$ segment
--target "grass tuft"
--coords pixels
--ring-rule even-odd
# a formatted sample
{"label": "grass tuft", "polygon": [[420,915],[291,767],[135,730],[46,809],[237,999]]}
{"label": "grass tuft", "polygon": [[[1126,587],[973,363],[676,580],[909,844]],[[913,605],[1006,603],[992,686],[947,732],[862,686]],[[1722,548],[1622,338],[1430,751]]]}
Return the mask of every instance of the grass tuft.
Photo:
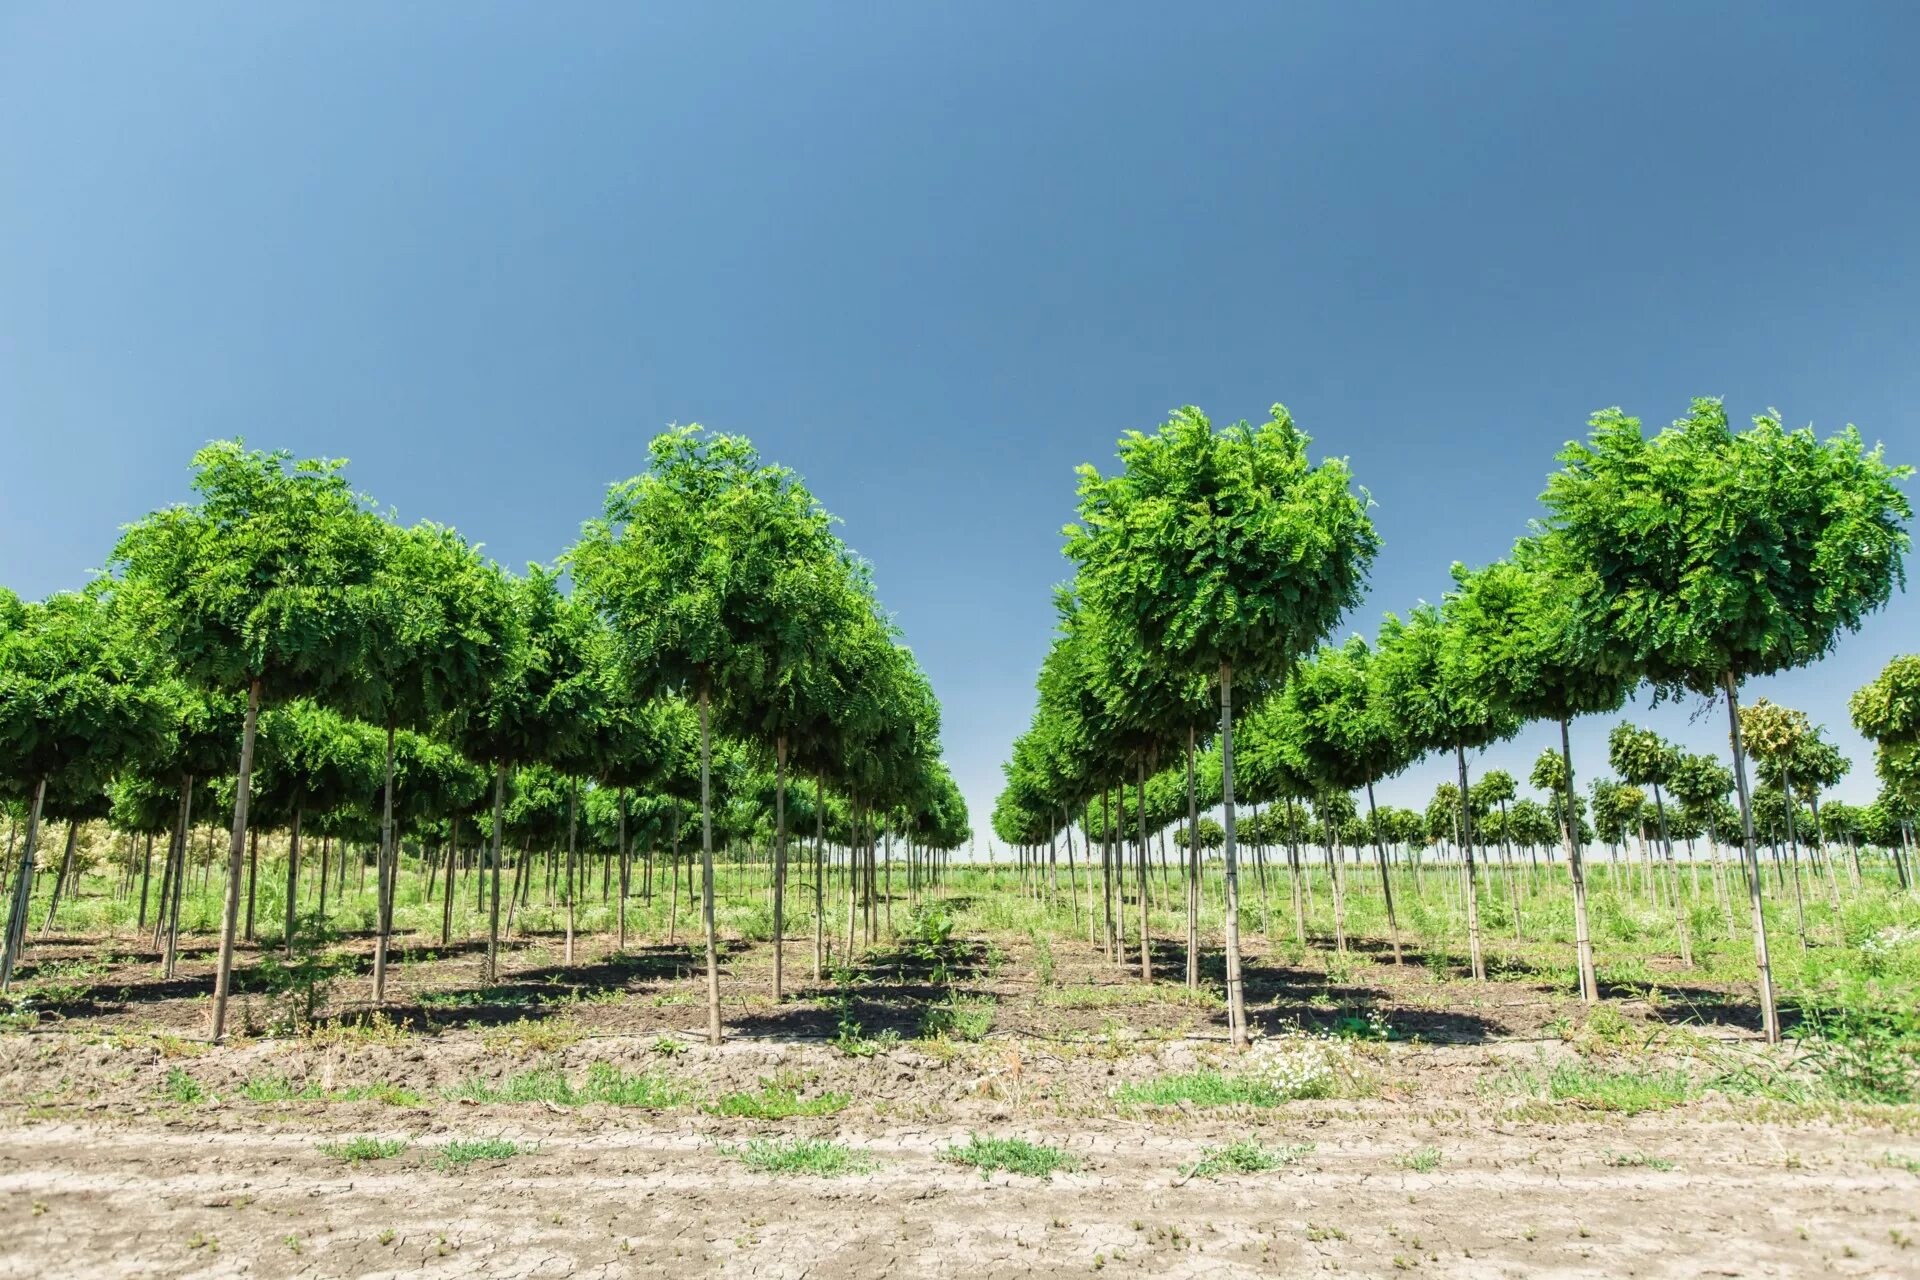
{"label": "grass tuft", "polygon": [[996,1138],[970,1134],[967,1145],[950,1147],[941,1154],[941,1160],[978,1169],[984,1177],[998,1170],[1049,1180],[1054,1172],[1071,1172],[1081,1168],[1082,1160],[1057,1148],[1017,1138]]}

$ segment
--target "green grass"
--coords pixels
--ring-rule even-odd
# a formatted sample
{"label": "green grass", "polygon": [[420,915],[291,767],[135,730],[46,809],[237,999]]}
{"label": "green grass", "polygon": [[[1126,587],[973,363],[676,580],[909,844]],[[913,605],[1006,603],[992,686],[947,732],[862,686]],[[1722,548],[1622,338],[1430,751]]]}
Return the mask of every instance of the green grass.
{"label": "green grass", "polygon": [[318,1151],[328,1156],[355,1165],[370,1161],[388,1159],[400,1154],[407,1146],[406,1140],[397,1139],[382,1139],[362,1135],[338,1142],[323,1142],[318,1145]]}
{"label": "green grass", "polygon": [[544,1102],[562,1106],[578,1106],[595,1103],[652,1110],[667,1110],[685,1105],[692,1100],[691,1090],[661,1074],[650,1072],[628,1075],[612,1064],[597,1063],[590,1066],[583,1080],[576,1084],[555,1068],[536,1069],[512,1075],[496,1084],[474,1076],[445,1092],[448,1099],[492,1103]]}
{"label": "green grass", "polygon": [[518,1155],[531,1153],[537,1149],[532,1144],[525,1145],[501,1138],[452,1140],[439,1147],[431,1166],[444,1171],[461,1169],[480,1161],[496,1161],[509,1159]]}
{"label": "green grass", "polygon": [[793,1082],[762,1078],[759,1090],[736,1092],[724,1095],[706,1109],[712,1113],[723,1116],[763,1120],[778,1120],[796,1117],[815,1117],[831,1115],[843,1110],[851,1100],[846,1093],[830,1092],[804,1099]]}
{"label": "green grass", "polygon": [[413,1107],[422,1105],[426,1099],[419,1092],[387,1082],[344,1086],[333,1090],[324,1090],[315,1081],[297,1085],[284,1076],[251,1077],[241,1084],[239,1094],[249,1101],[257,1103],[273,1103],[293,1101],[317,1101],[334,1102],[375,1101],[395,1106]]}
{"label": "green grass", "polygon": [[1563,1063],[1553,1068],[1547,1079],[1547,1096],[1554,1101],[1571,1103],[1587,1109],[1632,1114],[1680,1105],[1695,1096],[1696,1089],[1684,1071],[1605,1070],[1582,1063]]}
{"label": "green grass", "polygon": [[209,1096],[204,1086],[183,1069],[175,1067],[168,1071],[161,1093],[167,1100],[184,1105],[193,1105],[206,1101]]}
{"label": "green grass", "polygon": [[1430,1173],[1438,1169],[1443,1161],[1443,1155],[1438,1148],[1428,1145],[1396,1158],[1395,1163],[1399,1168],[1418,1173]]}
{"label": "green grass", "polygon": [[1892,1152],[1887,1152],[1883,1161],[1888,1167],[1903,1169],[1912,1174],[1920,1175],[1920,1157],[1910,1156]]}
{"label": "green grass", "polygon": [[1201,1107],[1244,1105],[1264,1107],[1278,1106],[1290,1100],[1290,1094],[1266,1081],[1248,1076],[1231,1075],[1208,1067],[1164,1075],[1148,1081],[1126,1083],[1115,1087],[1112,1096],[1118,1103],[1169,1106],[1183,1104]]}
{"label": "green grass", "polygon": [[970,1134],[967,1145],[950,1147],[941,1153],[941,1160],[978,1169],[983,1177],[1000,1170],[1048,1180],[1054,1172],[1072,1172],[1082,1166],[1080,1159],[1057,1148],[1017,1138],[999,1138]]}
{"label": "green grass", "polygon": [[1219,1148],[1203,1148],[1200,1159],[1180,1170],[1187,1177],[1217,1178],[1228,1174],[1265,1172],[1293,1164],[1314,1149],[1312,1143],[1273,1149],[1265,1148],[1253,1139],[1243,1139]]}
{"label": "green grass", "polygon": [[870,1171],[878,1163],[869,1155],[825,1139],[797,1138],[751,1139],[742,1145],[721,1148],[754,1171],[776,1175],[799,1175],[834,1177]]}

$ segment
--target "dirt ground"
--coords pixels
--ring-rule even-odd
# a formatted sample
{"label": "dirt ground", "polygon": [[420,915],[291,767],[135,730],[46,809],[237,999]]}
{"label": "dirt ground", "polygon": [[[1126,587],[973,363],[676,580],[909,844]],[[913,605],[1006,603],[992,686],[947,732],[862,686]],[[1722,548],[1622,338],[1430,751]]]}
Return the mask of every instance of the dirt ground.
{"label": "dirt ground", "polygon": [[[35,952],[46,971],[90,955],[92,993],[32,1031],[0,1035],[0,1276],[878,1276],[1427,1274],[1437,1276],[1920,1276],[1920,1118],[1912,1108],[1798,1108],[1709,1093],[1672,1108],[1632,1115],[1511,1097],[1488,1083],[1593,1055],[1566,1026],[1578,1009],[1554,983],[1525,979],[1470,985],[1420,967],[1364,963],[1335,975],[1263,956],[1254,966],[1258,1025],[1330,1026],[1378,1010],[1393,1038],[1341,1042],[1367,1087],[1278,1107],[1127,1106],[1113,1090],[1194,1069],[1231,1068],[1217,1007],[1166,982],[1144,989],[1111,964],[1060,944],[1054,983],[1035,982],[1031,955],[979,956],[965,987],[997,1002],[984,1040],[930,1043],[913,1037],[924,979],[904,957],[843,991],[843,1008],[812,983],[805,947],[788,953],[799,996],[777,1006],[763,993],[765,949],[730,957],[729,1044],[712,1050],[687,1033],[704,1022],[689,956],[677,948],[588,955],[561,975],[549,942],[518,949],[505,983],[473,997],[472,955],[416,952],[402,968],[395,1025],[206,1045],[195,1040],[205,1002],[198,957],[169,985],[136,953],[102,966],[98,939]],[[579,1081],[594,1065],[673,1081],[681,1100],[663,1107],[460,1100],[462,1087],[548,1071]],[[738,1158],[739,1143],[771,1135],[830,1138],[866,1155],[871,1168],[836,1178],[754,1172]],[[1046,1180],[956,1166],[941,1154],[973,1133],[1047,1142],[1083,1162]],[[716,1099],[780,1080],[805,1097],[846,1096],[833,1114],[758,1121],[715,1114]],[[1291,1155],[1285,1167],[1209,1178],[1187,1172],[1207,1152],[1245,1138]],[[1633,1063],[1658,1068],[1673,1002],[1621,1003]],[[1689,1024],[1696,1050],[1757,1054],[1741,1010],[1702,991],[1698,1001],[1733,1013]],[[522,1144],[522,1154],[442,1169],[433,1154],[448,1139],[498,1138]],[[319,1148],[361,1134],[408,1144],[387,1158],[351,1165]],[[849,1014],[880,1040],[852,1055],[827,1038]]]}

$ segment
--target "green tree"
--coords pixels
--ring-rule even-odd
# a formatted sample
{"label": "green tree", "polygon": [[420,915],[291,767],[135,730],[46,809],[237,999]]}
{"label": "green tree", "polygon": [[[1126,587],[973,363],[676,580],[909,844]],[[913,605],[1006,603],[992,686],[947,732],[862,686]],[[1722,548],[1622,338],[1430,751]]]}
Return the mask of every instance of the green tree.
{"label": "green tree", "polygon": [[836,552],[828,516],[789,469],[763,464],[747,439],[688,427],[666,431],[651,442],[649,472],[612,487],[601,518],[589,521],[569,558],[583,594],[608,619],[622,648],[623,661],[640,696],[684,690],[698,710],[701,732],[703,916],[707,955],[709,1040],[720,1042],[719,981],[712,894],[711,719],[716,698],[730,722],[759,726],[787,723],[776,708],[794,706],[782,694],[804,687],[819,637],[809,633],[822,622],[821,600],[841,604],[847,566]]}
{"label": "green tree", "polygon": [[1239,940],[1232,735],[1234,675],[1256,694],[1279,679],[1356,603],[1378,544],[1364,492],[1356,492],[1344,460],[1308,461],[1308,439],[1278,404],[1259,428],[1242,422],[1217,433],[1198,408],[1182,408],[1154,436],[1132,431],[1120,443],[1123,473],[1104,478],[1091,466],[1080,467],[1080,524],[1067,529],[1067,553],[1079,566],[1077,581],[1088,604],[1120,625],[1156,664],[1175,675],[1217,677],[1220,705],[1229,1021],[1235,1046],[1247,1045]]}
{"label": "green tree", "polygon": [[1679,767],[1682,753],[1656,733],[1622,722],[1609,734],[1609,763],[1626,783],[1652,789],[1656,825],[1666,864],[1677,939],[1683,965],[1689,967],[1693,964],[1691,939],[1667,817],[1662,787],[1670,785]]}
{"label": "green tree", "polygon": [[492,767],[494,787],[489,832],[488,938],[484,974],[491,983],[498,973],[502,836],[508,776],[517,767],[568,755],[595,731],[601,700],[592,645],[599,622],[586,607],[560,594],[556,573],[532,564],[524,578],[508,579],[508,611],[497,619],[502,670],[480,698],[466,702],[447,728],[451,742],[472,759]]}
{"label": "green tree", "polygon": [[1769,1041],[1779,1037],[1738,713],[1740,681],[1813,662],[1885,602],[1903,576],[1910,505],[1898,487],[1911,469],[1887,465],[1879,448],[1868,450],[1853,427],[1823,442],[1810,429],[1786,431],[1774,413],[1757,417],[1751,430],[1733,433],[1719,399],[1698,399],[1687,416],[1649,440],[1637,420],[1614,408],[1594,416],[1588,441],[1568,444],[1543,496],[1573,589],[1575,646],[1621,669],[1641,672],[1662,693],[1685,691],[1725,697],[1742,815],[1763,1019]]}
{"label": "green tree", "polygon": [[0,780],[25,799],[26,831],[9,906],[0,961],[0,990],[6,990],[25,938],[38,832],[49,795],[101,793],[110,778],[131,763],[161,750],[169,722],[166,702],[157,694],[139,650],[122,617],[97,593],[55,595],[43,603],[23,605],[11,592],[0,592]]}
{"label": "green tree", "polygon": [[237,929],[255,736],[261,707],[305,695],[327,700],[365,657],[365,593],[381,561],[382,525],[347,485],[337,461],[292,462],[289,453],[249,451],[237,440],[208,445],[193,458],[199,503],[157,511],[124,531],[112,561],[142,603],[152,642],[167,651],[185,678],[209,690],[245,693],[247,700],[241,738],[219,961],[212,1014],[213,1039],[223,1038]]}

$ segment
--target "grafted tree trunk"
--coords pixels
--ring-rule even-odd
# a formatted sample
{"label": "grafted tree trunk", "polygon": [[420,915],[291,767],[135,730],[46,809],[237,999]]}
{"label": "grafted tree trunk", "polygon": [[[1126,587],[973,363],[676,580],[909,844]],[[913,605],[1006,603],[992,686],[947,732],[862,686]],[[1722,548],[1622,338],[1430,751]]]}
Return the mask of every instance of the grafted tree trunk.
{"label": "grafted tree trunk", "polygon": [[1761,890],[1761,875],[1752,817],[1744,748],[1738,716],[1738,686],[1732,672],[1724,674],[1722,683],[1730,720],[1730,731],[1737,792],[1743,827],[1743,852],[1747,875],[1755,945],[1758,989],[1762,1007],[1763,1029],[1769,1043],[1779,1043],[1780,1031],[1775,1003]]}

